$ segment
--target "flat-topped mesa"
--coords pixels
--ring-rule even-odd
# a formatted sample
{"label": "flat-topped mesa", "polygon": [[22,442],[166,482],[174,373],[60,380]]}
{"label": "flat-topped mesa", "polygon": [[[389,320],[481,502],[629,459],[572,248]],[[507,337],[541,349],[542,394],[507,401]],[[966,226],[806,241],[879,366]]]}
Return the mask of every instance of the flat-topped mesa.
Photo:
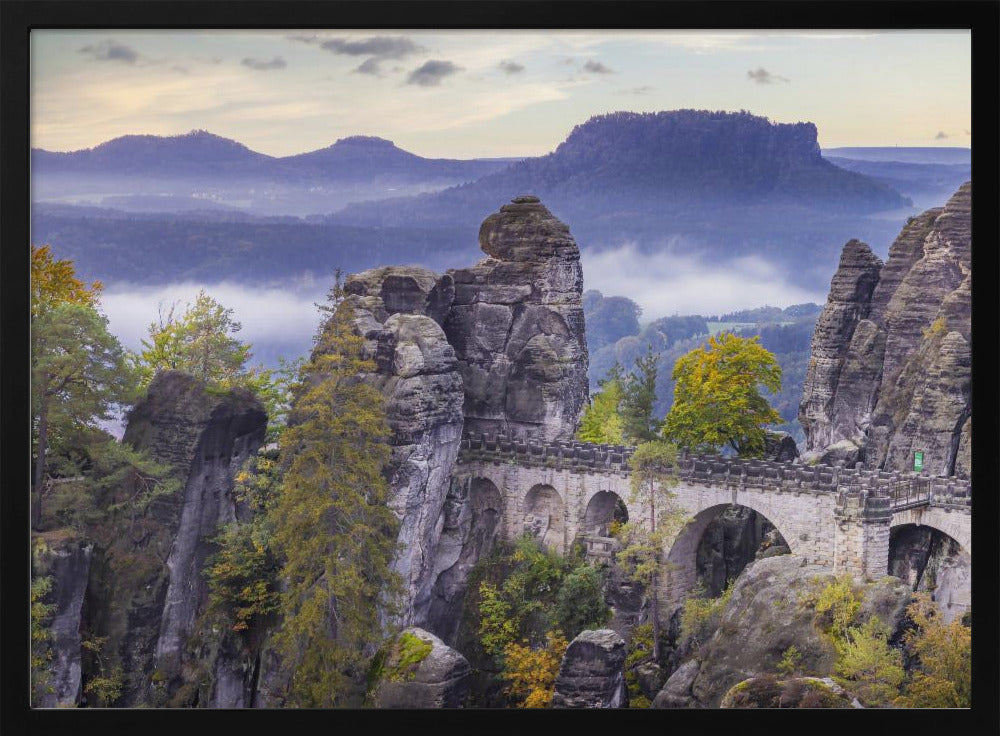
{"label": "flat-topped mesa", "polygon": [[455,300],[444,327],[458,359],[466,391],[465,414],[467,430],[536,434],[547,440],[571,438],[588,397],[588,359],[582,301],[583,277],[579,250],[566,225],[553,216],[536,196],[519,196],[483,221],[479,235],[480,247],[489,256],[470,268],[448,271],[454,277]]}

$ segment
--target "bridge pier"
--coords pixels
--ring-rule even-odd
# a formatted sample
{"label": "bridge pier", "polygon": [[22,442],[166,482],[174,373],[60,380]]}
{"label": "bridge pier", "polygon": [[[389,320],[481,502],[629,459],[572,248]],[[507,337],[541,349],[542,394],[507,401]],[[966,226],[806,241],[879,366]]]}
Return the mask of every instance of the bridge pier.
{"label": "bridge pier", "polygon": [[857,578],[877,579],[888,574],[889,545],[892,516],[891,501],[889,497],[872,495],[865,491],[841,491],[834,509],[834,570],[839,573],[848,573]]}

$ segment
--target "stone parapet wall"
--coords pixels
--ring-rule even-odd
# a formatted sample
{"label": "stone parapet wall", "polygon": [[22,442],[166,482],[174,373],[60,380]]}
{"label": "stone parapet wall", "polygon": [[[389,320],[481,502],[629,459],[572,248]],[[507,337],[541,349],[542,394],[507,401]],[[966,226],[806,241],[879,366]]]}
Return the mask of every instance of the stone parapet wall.
{"label": "stone parapet wall", "polygon": [[[760,486],[776,491],[851,492],[865,491],[872,496],[888,496],[901,484],[929,484],[930,503],[945,503],[971,509],[971,481],[953,477],[932,477],[915,474],[844,468],[826,465],[810,465],[711,455],[681,454],[678,477],[688,482],[731,487]],[[459,462],[472,463],[478,462],[511,463],[527,467],[542,467],[563,470],[621,475],[627,478],[629,471],[628,460],[635,448],[627,446],[590,443],[575,441],[545,442],[534,437],[476,433],[464,435],[461,445]]]}

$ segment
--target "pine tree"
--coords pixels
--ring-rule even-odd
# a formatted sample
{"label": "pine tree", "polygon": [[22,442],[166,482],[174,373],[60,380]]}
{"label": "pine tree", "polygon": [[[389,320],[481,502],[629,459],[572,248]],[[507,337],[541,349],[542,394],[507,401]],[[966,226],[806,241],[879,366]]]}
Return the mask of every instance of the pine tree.
{"label": "pine tree", "polygon": [[311,359],[304,367],[287,429],[282,434],[279,461],[283,471],[282,489],[274,510],[274,546],[283,563],[281,576],[286,586],[281,602],[282,625],[275,638],[278,650],[291,675],[289,703],[302,707],[327,707],[343,705],[352,680],[361,672],[368,651],[383,638],[381,614],[392,610],[393,597],[398,588],[398,576],[391,570],[398,522],[388,506],[389,488],[382,471],[390,455],[387,426],[380,393],[359,379],[359,374],[374,371],[374,364],[362,356],[363,339],[352,330],[352,311],[335,286]]}
{"label": "pine tree", "polygon": [[624,380],[621,408],[623,431],[626,441],[635,444],[659,440],[662,421],[654,417],[654,407],[656,400],[656,381],[660,356],[652,351],[652,346],[648,346],[646,355],[636,358],[633,370]]}

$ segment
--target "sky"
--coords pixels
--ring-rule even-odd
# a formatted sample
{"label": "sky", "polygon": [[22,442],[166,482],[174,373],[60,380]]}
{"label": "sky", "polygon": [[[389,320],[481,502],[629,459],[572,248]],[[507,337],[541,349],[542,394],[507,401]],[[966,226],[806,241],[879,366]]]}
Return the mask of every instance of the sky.
{"label": "sky", "polygon": [[261,153],[284,156],[320,149],[350,135],[376,135],[424,157],[454,158],[535,156],[551,152],[578,125],[595,115],[622,110],[645,112],[676,109],[745,110],[781,123],[814,122],[821,146],[971,146],[971,44],[969,31],[802,31],[796,32],[564,31],[200,31],[36,30],[31,33],[31,146],[56,151],[80,150],[126,134],[179,135],[198,128],[236,140]]}

